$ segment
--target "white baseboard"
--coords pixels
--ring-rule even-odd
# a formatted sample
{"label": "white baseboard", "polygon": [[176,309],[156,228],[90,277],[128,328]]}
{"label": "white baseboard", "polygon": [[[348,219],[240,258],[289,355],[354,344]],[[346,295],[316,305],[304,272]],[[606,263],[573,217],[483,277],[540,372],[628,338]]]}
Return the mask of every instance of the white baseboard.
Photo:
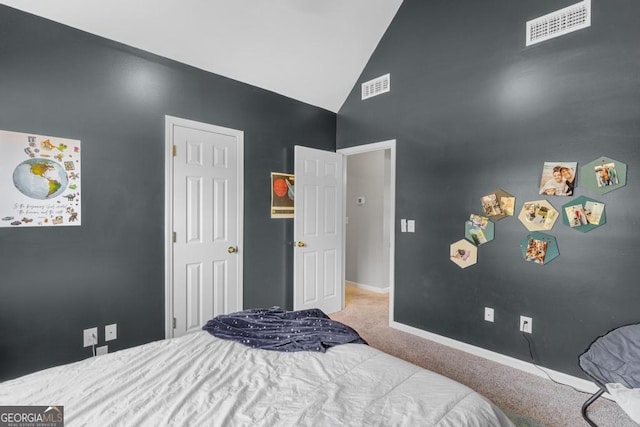
{"label": "white baseboard", "polygon": [[[535,375],[543,378],[549,380],[547,376],[531,363],[526,362],[485,349],[413,327],[392,320],[389,324],[390,327],[423,338],[487,359],[491,361]],[[578,390],[590,393],[594,393],[599,389],[593,382],[580,378],[546,368],[541,368],[551,376],[555,381],[572,387]],[[613,399],[607,392],[602,397]]]}
{"label": "white baseboard", "polygon": [[372,292],[383,294],[385,294],[389,293],[389,287],[383,288],[381,288],[369,285],[359,283],[347,280],[345,280],[345,283],[353,286],[359,288]]}

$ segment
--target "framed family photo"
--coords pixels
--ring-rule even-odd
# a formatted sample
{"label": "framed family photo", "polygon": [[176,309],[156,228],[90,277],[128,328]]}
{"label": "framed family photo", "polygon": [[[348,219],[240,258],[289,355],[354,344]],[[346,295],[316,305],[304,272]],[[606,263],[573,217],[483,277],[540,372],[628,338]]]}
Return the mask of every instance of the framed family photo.
{"label": "framed family photo", "polygon": [[539,194],[547,196],[573,196],[576,185],[577,162],[545,162],[542,171],[540,185]]}

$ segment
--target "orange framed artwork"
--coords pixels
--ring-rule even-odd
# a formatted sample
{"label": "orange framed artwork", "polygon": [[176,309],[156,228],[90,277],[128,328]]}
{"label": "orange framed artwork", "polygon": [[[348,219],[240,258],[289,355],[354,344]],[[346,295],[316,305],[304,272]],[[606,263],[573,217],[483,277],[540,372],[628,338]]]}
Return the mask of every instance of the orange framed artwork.
{"label": "orange framed artwork", "polygon": [[294,190],[295,180],[294,175],[290,174],[271,172],[271,218],[294,218]]}

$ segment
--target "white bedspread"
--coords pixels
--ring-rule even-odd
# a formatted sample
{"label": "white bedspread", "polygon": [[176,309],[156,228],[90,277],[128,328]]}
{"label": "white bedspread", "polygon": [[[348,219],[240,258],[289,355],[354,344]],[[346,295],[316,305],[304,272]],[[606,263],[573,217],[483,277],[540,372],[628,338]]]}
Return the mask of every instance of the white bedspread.
{"label": "white bedspread", "polygon": [[234,342],[216,339],[204,331],[175,339],[159,341],[70,364],[48,369],[0,384],[0,405],[64,405],[65,425],[112,426],[326,426],[479,426],[513,426],[506,416],[482,396],[463,385],[362,344],[347,344],[331,348],[325,353],[304,352],[284,353],[249,348]]}

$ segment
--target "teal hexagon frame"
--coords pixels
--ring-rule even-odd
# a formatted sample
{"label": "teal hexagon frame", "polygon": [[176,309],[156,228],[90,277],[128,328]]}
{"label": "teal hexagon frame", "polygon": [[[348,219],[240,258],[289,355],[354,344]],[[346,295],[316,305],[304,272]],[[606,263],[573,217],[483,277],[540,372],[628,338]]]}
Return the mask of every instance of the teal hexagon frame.
{"label": "teal hexagon frame", "polygon": [[525,261],[532,262],[541,265],[546,265],[560,255],[555,237],[541,232],[533,231],[522,239],[520,243],[522,255]]}
{"label": "teal hexagon frame", "polygon": [[480,216],[482,215],[471,214],[469,221],[465,221],[465,238],[477,246],[487,243],[495,239],[495,225],[488,217]]}
{"label": "teal hexagon frame", "polygon": [[[575,230],[585,233],[605,224],[606,220],[605,204],[594,199],[585,196],[581,196],[574,199],[570,202],[562,206],[563,224],[570,227]],[[574,207],[579,206],[582,208],[582,213],[578,212],[576,215]],[[581,223],[578,218],[583,218],[587,223]],[[597,210],[601,208],[601,212]]]}
{"label": "teal hexagon frame", "polygon": [[[601,194],[615,190],[626,185],[627,164],[607,157],[602,157],[580,167],[580,174],[579,178],[580,186]],[[597,168],[601,168],[607,166],[607,173],[608,181],[605,183]],[[610,173],[613,171],[613,178]]]}

